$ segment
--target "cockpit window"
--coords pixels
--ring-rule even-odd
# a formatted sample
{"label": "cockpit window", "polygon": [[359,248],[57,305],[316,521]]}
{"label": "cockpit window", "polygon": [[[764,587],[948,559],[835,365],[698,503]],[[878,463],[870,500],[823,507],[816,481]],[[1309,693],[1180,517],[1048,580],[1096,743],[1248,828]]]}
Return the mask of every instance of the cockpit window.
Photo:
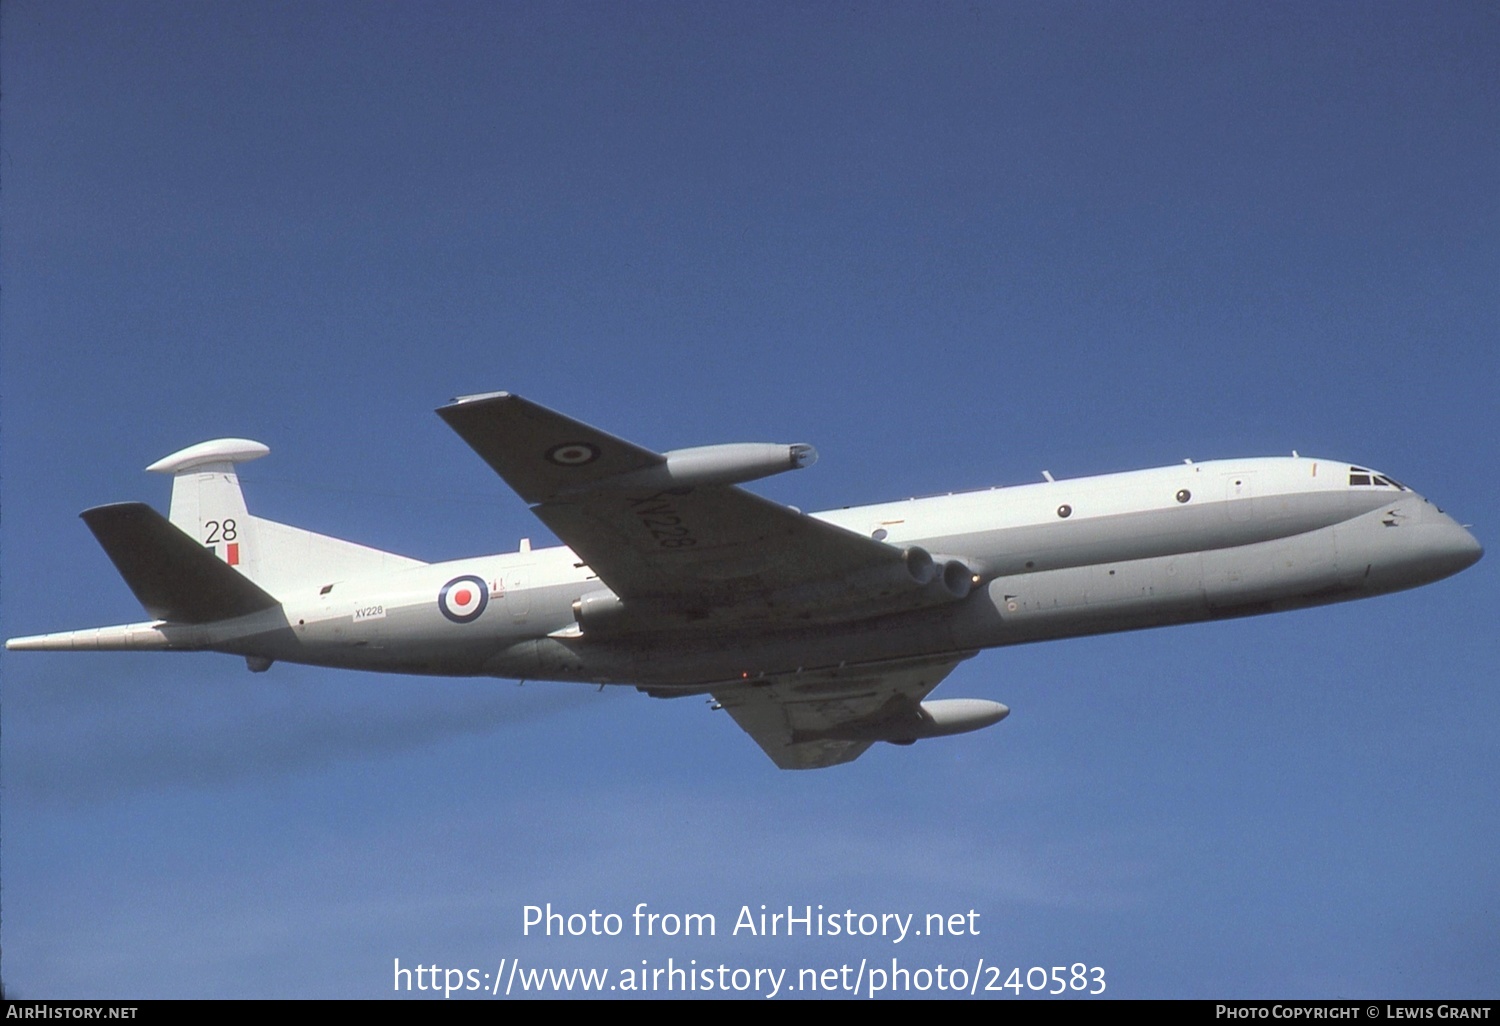
{"label": "cockpit window", "polygon": [[1350,466],[1349,486],[1374,486],[1392,488],[1404,491],[1409,490],[1402,484],[1384,475],[1363,468]]}

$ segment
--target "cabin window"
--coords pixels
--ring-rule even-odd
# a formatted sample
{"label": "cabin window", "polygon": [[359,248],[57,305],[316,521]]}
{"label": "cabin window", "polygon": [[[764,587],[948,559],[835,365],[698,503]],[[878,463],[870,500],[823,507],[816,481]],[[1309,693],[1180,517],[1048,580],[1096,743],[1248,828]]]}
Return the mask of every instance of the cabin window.
{"label": "cabin window", "polygon": [[1057,508],[1057,515],[1061,518],[1066,518],[1070,516],[1073,510],[1071,506],[1067,504],[1063,504]]}
{"label": "cabin window", "polygon": [[1177,502],[1182,503],[1187,503],[1191,498],[1191,492],[1186,489],[1182,489],[1177,492],[1175,497]]}
{"label": "cabin window", "polygon": [[883,541],[887,538],[888,534],[885,528],[877,528],[872,533],[872,538],[877,541]]}

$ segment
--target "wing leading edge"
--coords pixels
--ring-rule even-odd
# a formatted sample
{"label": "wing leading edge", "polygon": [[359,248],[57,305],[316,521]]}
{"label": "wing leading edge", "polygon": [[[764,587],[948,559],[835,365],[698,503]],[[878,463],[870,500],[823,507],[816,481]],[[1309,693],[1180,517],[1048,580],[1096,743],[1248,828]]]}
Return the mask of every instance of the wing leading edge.
{"label": "wing leading edge", "polygon": [[734,483],[806,465],[816,456],[810,446],[747,443],[656,453],[503,391],[460,399],[436,411],[532,507],[535,514],[581,557],[625,605],[657,618],[673,616],[736,620],[839,608],[850,592],[863,600],[880,589],[895,590],[912,585],[907,553],[736,488]]}

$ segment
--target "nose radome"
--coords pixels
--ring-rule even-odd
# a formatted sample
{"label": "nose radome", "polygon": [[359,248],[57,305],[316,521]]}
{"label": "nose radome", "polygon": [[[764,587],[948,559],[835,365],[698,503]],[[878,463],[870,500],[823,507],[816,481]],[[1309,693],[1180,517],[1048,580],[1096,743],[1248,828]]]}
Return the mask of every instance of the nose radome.
{"label": "nose radome", "polygon": [[1456,547],[1460,556],[1464,561],[1460,569],[1467,568],[1480,560],[1484,553],[1483,547],[1471,533],[1461,526],[1454,524],[1463,537],[1457,543]]}
{"label": "nose radome", "polygon": [[1476,563],[1483,556],[1483,548],[1470,532],[1428,500],[1411,491],[1400,501],[1375,514],[1387,528],[1391,528],[1392,554],[1400,553],[1391,569],[1399,562],[1402,587],[1412,587],[1441,580],[1458,573]]}
{"label": "nose radome", "polygon": [[1428,535],[1427,545],[1431,550],[1431,556],[1435,565],[1441,568],[1444,576],[1455,574],[1478,562],[1483,555],[1483,547],[1471,533],[1445,513],[1441,513],[1435,507],[1431,507],[1431,518],[1424,527]]}

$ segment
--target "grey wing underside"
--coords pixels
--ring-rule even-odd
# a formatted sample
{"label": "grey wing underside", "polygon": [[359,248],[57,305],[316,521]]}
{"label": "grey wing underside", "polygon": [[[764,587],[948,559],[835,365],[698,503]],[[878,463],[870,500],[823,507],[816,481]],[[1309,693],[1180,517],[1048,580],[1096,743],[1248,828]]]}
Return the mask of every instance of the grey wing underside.
{"label": "grey wing underside", "polygon": [[783,675],[754,683],[731,682],[710,688],[717,701],[781,769],[821,768],[855,760],[878,739],[900,739],[902,727],[920,718],[920,702],[962,661],[975,654],[967,652]]}

